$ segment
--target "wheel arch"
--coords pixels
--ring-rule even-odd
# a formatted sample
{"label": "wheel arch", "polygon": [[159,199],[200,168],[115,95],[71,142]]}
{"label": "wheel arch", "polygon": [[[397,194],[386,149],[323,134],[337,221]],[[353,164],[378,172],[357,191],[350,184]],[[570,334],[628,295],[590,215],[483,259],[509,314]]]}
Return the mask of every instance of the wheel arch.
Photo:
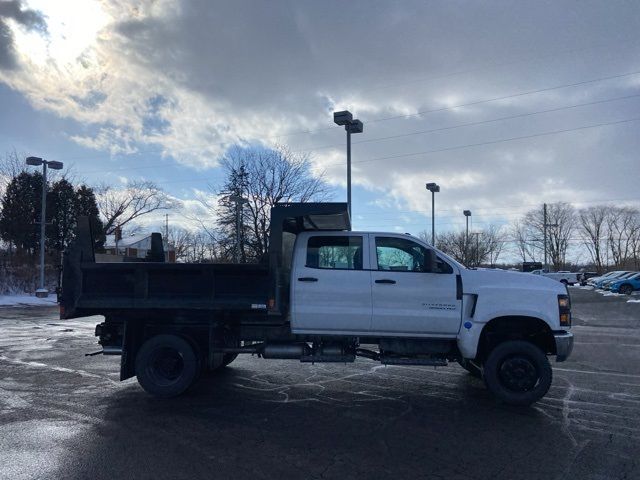
{"label": "wheel arch", "polygon": [[556,348],[553,333],[548,323],[537,317],[517,315],[503,316],[494,318],[485,324],[480,334],[476,359],[480,361],[484,361],[489,353],[494,347],[503,342],[509,340],[524,340],[532,343],[538,347],[547,354],[556,355]]}

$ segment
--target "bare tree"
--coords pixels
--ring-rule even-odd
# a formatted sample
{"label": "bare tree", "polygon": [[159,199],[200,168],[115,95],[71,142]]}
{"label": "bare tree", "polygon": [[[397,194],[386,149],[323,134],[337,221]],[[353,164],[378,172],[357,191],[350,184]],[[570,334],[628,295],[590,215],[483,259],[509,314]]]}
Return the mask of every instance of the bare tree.
{"label": "bare tree", "polygon": [[540,257],[540,253],[542,250],[542,246],[540,243],[539,238],[536,238],[536,230],[530,225],[522,219],[517,219],[512,224],[510,228],[510,233],[513,238],[513,244],[515,245],[515,249],[522,262],[533,261],[537,261]]}
{"label": "bare tree", "polygon": [[612,258],[615,265],[622,267],[627,261],[632,259],[637,260],[637,255],[636,248],[637,242],[636,238],[639,233],[640,227],[639,210],[631,207],[609,207],[606,220],[608,230],[607,235],[608,243]]}
{"label": "bare tree", "polygon": [[472,235],[467,236],[465,231],[455,232],[447,232],[440,234],[436,237],[436,244],[438,248],[463,264],[477,266],[483,264],[495,265],[505,243],[505,239],[500,226],[490,225],[489,227]]}
{"label": "bare tree", "polygon": [[[563,202],[547,204],[547,216],[546,221],[548,226],[546,230],[547,238],[547,250],[549,259],[551,263],[556,269],[564,267],[566,263],[566,258],[570,245],[571,238],[576,226],[576,220],[575,209],[571,204]],[[534,248],[543,250],[544,246],[544,234],[545,230],[544,225],[545,222],[543,208],[530,210],[524,217],[523,221],[527,234],[529,245]]]}
{"label": "bare tree", "polygon": [[113,234],[117,226],[122,227],[143,216],[159,210],[165,210],[173,208],[174,204],[162,189],[150,181],[133,181],[122,189],[117,189],[112,186],[104,184],[96,188],[98,208],[104,220],[104,234]]}
{"label": "bare tree", "polygon": [[270,210],[276,203],[319,201],[328,198],[328,191],[322,175],[318,176],[311,175],[310,155],[294,153],[282,145],[273,149],[232,149],[221,162],[227,173],[228,181],[220,193],[222,197],[217,209],[221,233],[219,242],[225,257],[232,258],[236,240],[236,216],[235,203],[227,201],[229,195],[244,197],[248,202],[242,205],[240,239],[243,259],[258,261],[267,253],[270,230]]}
{"label": "bare tree", "polygon": [[487,257],[482,260],[484,261],[488,260],[489,264],[493,267],[496,263],[503,250],[506,240],[503,227],[494,225],[489,225],[482,233],[483,242]]}
{"label": "bare tree", "polygon": [[579,233],[588,252],[599,273],[602,271],[604,266],[604,260],[603,256],[606,252],[607,244],[607,218],[610,207],[603,205],[599,205],[580,210],[579,215]]}
{"label": "bare tree", "polygon": [[168,243],[174,248],[176,256],[176,261],[181,262],[201,263],[206,262],[211,262],[217,259],[216,239],[206,230],[191,231],[183,228],[174,227],[169,229],[168,236]]}
{"label": "bare tree", "polygon": [[19,156],[15,149],[12,151],[6,152],[4,156],[0,160],[0,196],[3,194],[7,186],[13,178],[17,177],[20,173],[26,171],[26,166],[24,156]]}

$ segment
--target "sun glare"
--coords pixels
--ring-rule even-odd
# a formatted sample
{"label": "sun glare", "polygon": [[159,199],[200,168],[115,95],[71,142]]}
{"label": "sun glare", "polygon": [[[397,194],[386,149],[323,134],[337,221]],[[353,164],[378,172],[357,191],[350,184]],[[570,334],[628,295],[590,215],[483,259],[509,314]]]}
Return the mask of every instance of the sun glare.
{"label": "sun glare", "polygon": [[53,2],[49,0],[28,0],[26,7],[42,12],[46,19],[48,36],[34,31],[30,32],[18,27],[14,28],[17,49],[20,55],[29,61],[42,66],[49,62],[53,62],[58,66],[69,67],[76,63],[81,55],[94,44],[99,32],[108,23],[109,18],[102,8],[99,2],[92,0],[65,0]]}

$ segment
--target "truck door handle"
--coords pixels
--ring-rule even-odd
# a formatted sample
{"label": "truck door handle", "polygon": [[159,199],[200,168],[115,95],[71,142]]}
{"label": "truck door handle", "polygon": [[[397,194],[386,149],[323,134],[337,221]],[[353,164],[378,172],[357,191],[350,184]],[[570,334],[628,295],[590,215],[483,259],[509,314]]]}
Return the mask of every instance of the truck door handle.
{"label": "truck door handle", "polygon": [[318,280],[317,278],[313,277],[300,277],[299,276],[298,281],[305,282],[317,282]]}
{"label": "truck door handle", "polygon": [[396,282],[395,280],[387,279],[378,279],[380,280],[375,280],[375,283],[382,284],[396,284]]}

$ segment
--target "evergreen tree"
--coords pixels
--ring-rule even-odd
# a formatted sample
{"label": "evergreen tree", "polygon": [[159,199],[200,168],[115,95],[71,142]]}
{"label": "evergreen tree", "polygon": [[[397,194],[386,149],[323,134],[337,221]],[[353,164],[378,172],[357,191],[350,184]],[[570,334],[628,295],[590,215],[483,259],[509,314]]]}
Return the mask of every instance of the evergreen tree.
{"label": "evergreen tree", "polygon": [[37,223],[40,219],[42,179],[42,175],[37,172],[21,172],[9,182],[2,198],[2,209],[0,213],[0,238],[13,245],[20,251],[34,253],[38,246],[38,227]]}
{"label": "evergreen tree", "polygon": [[104,227],[99,215],[99,211],[95,195],[93,189],[84,185],[82,185],[76,189],[75,202],[75,207],[76,218],[81,215],[89,217],[94,239],[95,249],[102,249],[106,239],[104,232]]}
{"label": "evergreen tree", "polygon": [[245,198],[249,182],[249,175],[246,166],[242,160],[235,163],[228,162],[225,166],[228,170],[228,175],[226,183],[220,193],[221,197],[219,201],[218,214],[218,224],[220,231],[219,242],[222,258],[228,261],[232,261],[234,259],[238,241],[240,244],[240,262],[245,264],[248,256],[252,256],[251,252],[247,252],[246,239],[249,232],[245,225],[244,218],[244,204],[240,206],[241,210],[240,215],[240,227],[239,232],[237,226],[237,208],[236,203],[232,198]]}

